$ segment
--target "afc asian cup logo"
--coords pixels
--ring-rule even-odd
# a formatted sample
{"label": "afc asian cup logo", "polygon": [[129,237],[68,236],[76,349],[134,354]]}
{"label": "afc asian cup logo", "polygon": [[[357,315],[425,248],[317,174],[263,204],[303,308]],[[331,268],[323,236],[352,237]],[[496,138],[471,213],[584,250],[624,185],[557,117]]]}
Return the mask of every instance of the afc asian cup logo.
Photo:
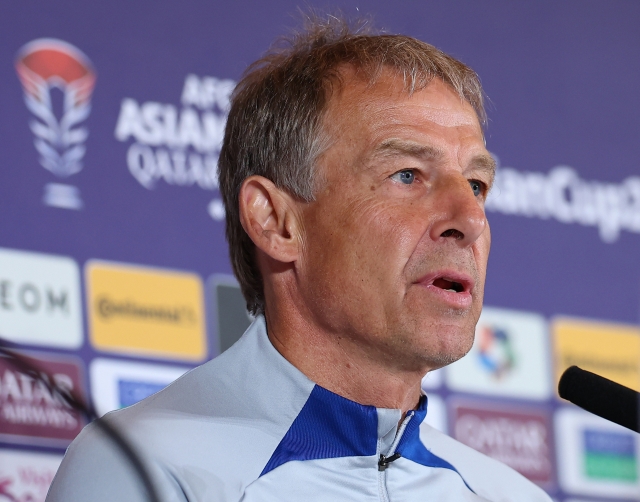
{"label": "afc asian cup logo", "polygon": [[[85,127],[79,126],[89,115],[91,107],[90,100],[96,78],[92,64],[85,54],[69,43],[55,39],[42,38],[32,41],[21,48],[18,52],[16,60],[16,70],[23,87],[26,106],[36,118],[30,122],[30,128],[35,136],[34,145],[40,156],[39,160],[41,165],[59,178],[66,178],[80,171],[83,166],[82,162],[86,149],[84,144],[89,132]],[[44,204],[70,209],[80,209],[83,205],[77,187],[60,183],[50,183],[45,187]],[[61,91],[62,97],[61,107],[56,107],[51,95],[54,89]]]}

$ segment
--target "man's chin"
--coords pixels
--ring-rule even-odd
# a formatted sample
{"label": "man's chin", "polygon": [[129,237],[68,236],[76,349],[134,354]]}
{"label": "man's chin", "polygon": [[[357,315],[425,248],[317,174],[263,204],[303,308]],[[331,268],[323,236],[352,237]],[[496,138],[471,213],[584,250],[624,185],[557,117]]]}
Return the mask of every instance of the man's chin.
{"label": "man's chin", "polygon": [[425,358],[433,369],[441,368],[457,361],[466,355],[472,348],[474,340],[474,330],[467,335],[462,335],[459,331],[449,336],[442,334],[446,337],[442,342],[431,348],[426,350]]}
{"label": "man's chin", "polygon": [[439,369],[443,367],[447,366],[457,361],[466,355],[470,349],[466,351],[458,353],[448,353],[430,354],[428,358],[428,362],[432,370]]}

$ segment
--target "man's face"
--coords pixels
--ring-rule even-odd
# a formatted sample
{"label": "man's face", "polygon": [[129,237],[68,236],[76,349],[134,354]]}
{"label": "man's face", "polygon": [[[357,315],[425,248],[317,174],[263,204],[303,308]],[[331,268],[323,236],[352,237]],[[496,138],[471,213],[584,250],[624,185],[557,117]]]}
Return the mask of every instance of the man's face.
{"label": "man's face", "polygon": [[490,236],[483,203],[493,179],[493,162],[484,145],[482,131],[473,108],[440,80],[434,79],[427,88],[410,95],[403,90],[402,80],[387,70],[373,87],[345,72],[343,88],[331,97],[323,124],[331,145],[318,160],[316,175],[320,181],[316,200],[303,206],[304,247],[297,268],[300,290],[311,323],[332,335],[347,350],[357,349],[383,364],[406,371],[424,371],[443,366],[462,357],[472,346],[475,326],[481,310]]}

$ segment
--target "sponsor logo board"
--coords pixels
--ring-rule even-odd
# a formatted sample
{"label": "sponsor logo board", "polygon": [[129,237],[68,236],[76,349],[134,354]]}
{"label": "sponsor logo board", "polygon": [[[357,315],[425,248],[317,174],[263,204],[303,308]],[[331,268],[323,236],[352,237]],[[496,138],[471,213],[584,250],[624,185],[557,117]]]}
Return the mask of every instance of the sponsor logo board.
{"label": "sponsor logo board", "polygon": [[543,317],[533,313],[485,307],[477,324],[474,344],[468,355],[444,369],[448,386],[456,391],[532,399],[545,399],[551,396],[551,371],[549,361],[548,336],[547,323]]}
{"label": "sponsor logo board", "polygon": [[[40,156],[40,164],[46,169],[59,178],[65,179],[83,169],[82,160],[86,150],[85,143],[88,133],[87,128],[79,125],[88,117],[91,108],[90,101],[96,78],[92,63],[85,54],[76,47],[62,40],[43,38],[28,43],[19,50],[16,59],[16,70],[23,87],[26,106],[35,117],[30,123],[31,130],[35,137],[34,144]],[[60,183],[49,183],[45,188],[43,202],[47,205],[68,209],[81,209],[84,205],[76,186]]]}
{"label": "sponsor logo board", "polygon": [[[62,446],[68,444],[80,432],[85,422],[79,411],[73,409],[44,383],[23,371],[19,370],[5,357],[0,357],[0,437],[5,441],[22,443],[47,444],[54,446]],[[85,396],[80,362],[74,359],[40,354],[30,354],[25,357],[50,381],[81,398]]]}
{"label": "sponsor logo board", "polygon": [[556,413],[555,422],[558,445],[559,478],[561,486],[565,491],[583,495],[637,499],[640,489],[640,436],[622,427],[576,408],[562,408]]}
{"label": "sponsor logo board", "polygon": [[50,454],[3,449],[0,452],[0,500],[12,502],[44,502],[50,485],[61,462],[62,455]]}
{"label": "sponsor logo board", "polygon": [[206,338],[203,302],[202,282],[198,274],[95,261],[90,261],[86,266],[88,312],[91,342],[96,348],[105,351],[145,356],[200,361],[207,355]]}
{"label": "sponsor logo board", "polygon": [[67,257],[12,250],[0,248],[0,336],[20,344],[33,344],[72,349],[80,347],[82,343],[82,321],[79,267],[74,260]]}
{"label": "sponsor logo board", "polygon": [[234,276],[216,274],[209,277],[207,282],[207,286],[210,293],[209,297],[213,302],[212,311],[216,313],[216,321],[214,329],[217,333],[219,354],[223,352],[234,344],[242,335],[253,321],[253,316],[246,310],[246,302],[242,294],[238,283]]}
{"label": "sponsor logo board", "polygon": [[186,372],[189,368],[155,364],[137,363],[126,361],[99,358],[91,361],[90,370],[91,388],[94,405],[99,415],[134,404],[162,389]]}
{"label": "sponsor logo board", "polygon": [[640,391],[640,329],[634,326],[593,322],[583,320],[566,318],[555,318],[552,323],[552,327],[556,360],[556,382],[560,377],[566,368],[575,365],[631,388]]}
{"label": "sponsor logo board", "polygon": [[508,465],[532,481],[544,487],[548,487],[554,483],[553,451],[551,425],[548,414],[543,410],[518,406],[497,405],[493,407],[486,403],[459,401],[454,401],[451,410],[453,429],[453,435],[456,439],[482,453]]}

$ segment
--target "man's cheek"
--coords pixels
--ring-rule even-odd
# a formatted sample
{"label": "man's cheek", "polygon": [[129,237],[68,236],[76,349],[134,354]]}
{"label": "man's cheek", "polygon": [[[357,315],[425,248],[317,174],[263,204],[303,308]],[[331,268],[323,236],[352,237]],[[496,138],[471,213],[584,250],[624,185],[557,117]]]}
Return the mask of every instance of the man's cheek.
{"label": "man's cheek", "polygon": [[485,261],[488,260],[489,253],[490,251],[492,238],[491,236],[491,232],[488,220],[487,220],[485,229],[482,236],[484,244],[484,247]]}

